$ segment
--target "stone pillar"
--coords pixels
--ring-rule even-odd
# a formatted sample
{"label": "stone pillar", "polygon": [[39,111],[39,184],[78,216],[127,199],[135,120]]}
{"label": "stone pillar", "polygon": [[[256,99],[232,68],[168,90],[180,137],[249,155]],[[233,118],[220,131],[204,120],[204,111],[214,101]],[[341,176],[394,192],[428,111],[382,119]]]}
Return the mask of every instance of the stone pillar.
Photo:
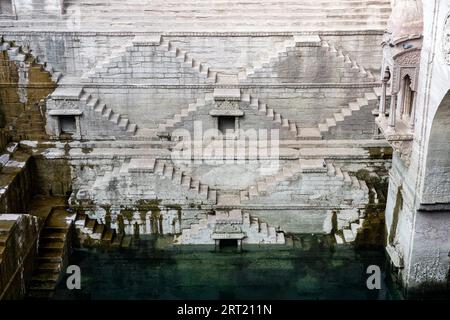
{"label": "stone pillar", "polygon": [[386,93],[387,81],[383,80],[382,83],[382,89],[380,101],[379,111],[379,115],[380,117],[386,113]]}
{"label": "stone pillar", "polygon": [[416,100],[417,94],[414,90],[412,100],[413,100],[411,105],[412,111],[411,109],[411,114],[409,126],[412,131],[414,128],[415,119],[416,109]]}
{"label": "stone pillar", "polygon": [[389,118],[389,126],[394,127],[395,127],[396,119],[396,112],[397,98],[397,94],[393,94],[391,98],[391,102]]}

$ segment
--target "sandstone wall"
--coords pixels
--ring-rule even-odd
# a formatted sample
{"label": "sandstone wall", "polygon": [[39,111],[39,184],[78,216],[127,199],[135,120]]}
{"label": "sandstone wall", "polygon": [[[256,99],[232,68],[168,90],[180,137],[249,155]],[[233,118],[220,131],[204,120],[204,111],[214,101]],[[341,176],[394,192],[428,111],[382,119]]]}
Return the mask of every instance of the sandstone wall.
{"label": "sandstone wall", "polygon": [[37,254],[37,242],[39,234],[39,227],[38,218],[33,216],[22,214],[0,214],[0,234],[3,240],[0,244],[0,248],[3,249],[0,254],[0,300],[16,300],[24,298],[25,292],[25,284],[31,277],[33,269],[34,259]]}

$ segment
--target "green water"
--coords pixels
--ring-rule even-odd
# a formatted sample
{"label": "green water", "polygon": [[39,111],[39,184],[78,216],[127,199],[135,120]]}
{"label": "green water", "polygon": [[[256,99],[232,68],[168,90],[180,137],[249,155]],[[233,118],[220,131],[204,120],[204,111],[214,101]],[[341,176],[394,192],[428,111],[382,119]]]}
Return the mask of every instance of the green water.
{"label": "green water", "polygon": [[[382,250],[371,250],[357,251],[349,247],[322,248],[318,247],[245,251],[241,253],[202,251],[188,249],[181,251],[169,248],[159,250],[153,238],[139,241],[139,246],[125,250],[103,251],[99,249],[79,249],[73,253],[70,263],[80,266],[82,274],[82,290],[67,290],[64,279],[56,292],[55,299],[238,299],[402,299],[399,293],[386,279],[385,268],[385,257]],[[381,290],[368,290],[366,284],[367,276],[366,271],[369,265],[378,265],[382,270]]]}

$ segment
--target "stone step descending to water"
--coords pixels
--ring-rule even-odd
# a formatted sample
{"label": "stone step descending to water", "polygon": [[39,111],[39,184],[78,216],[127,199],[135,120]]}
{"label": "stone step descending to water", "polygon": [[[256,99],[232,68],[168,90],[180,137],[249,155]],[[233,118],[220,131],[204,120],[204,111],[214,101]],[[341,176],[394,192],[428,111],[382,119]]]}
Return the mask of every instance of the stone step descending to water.
{"label": "stone step descending to water", "polygon": [[193,244],[213,244],[217,241],[228,239],[242,240],[243,244],[276,244],[281,245],[285,244],[284,232],[277,232],[274,228],[269,226],[255,217],[252,217],[247,213],[239,209],[232,210],[217,210],[212,214],[208,214],[206,218],[201,219],[196,223],[192,224],[189,228],[183,229],[181,235],[175,237],[175,243],[180,245]]}
{"label": "stone step descending to water", "polygon": [[27,297],[30,299],[46,299],[51,298],[55,289],[63,274],[62,272],[66,266],[68,257],[71,250],[71,227],[74,215],[63,209],[54,208],[47,219],[39,237],[39,241],[38,254],[36,258],[36,267],[29,285],[27,289]]}

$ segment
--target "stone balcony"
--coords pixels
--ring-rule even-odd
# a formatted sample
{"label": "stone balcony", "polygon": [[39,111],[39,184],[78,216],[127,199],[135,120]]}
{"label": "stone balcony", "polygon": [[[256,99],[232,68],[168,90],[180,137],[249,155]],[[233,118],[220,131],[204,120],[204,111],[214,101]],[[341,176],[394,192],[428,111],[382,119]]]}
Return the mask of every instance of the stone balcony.
{"label": "stone balcony", "polygon": [[400,158],[405,161],[406,165],[409,165],[409,161],[411,152],[412,143],[414,138],[413,129],[404,121],[400,119],[395,122],[395,126],[390,125],[388,116],[379,115],[376,119],[376,123],[381,132],[381,133],[397,154],[399,154]]}

